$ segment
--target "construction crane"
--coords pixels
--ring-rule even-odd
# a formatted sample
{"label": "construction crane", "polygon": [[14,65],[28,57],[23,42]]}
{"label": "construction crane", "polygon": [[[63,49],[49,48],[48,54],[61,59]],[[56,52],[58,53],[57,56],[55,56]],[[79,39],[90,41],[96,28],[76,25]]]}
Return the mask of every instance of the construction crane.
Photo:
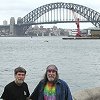
{"label": "construction crane", "polygon": [[73,10],[72,8],[72,10],[73,14],[77,28],[76,38],[77,37],[81,37],[80,30],[80,24],[79,17],[78,19],[76,15]]}

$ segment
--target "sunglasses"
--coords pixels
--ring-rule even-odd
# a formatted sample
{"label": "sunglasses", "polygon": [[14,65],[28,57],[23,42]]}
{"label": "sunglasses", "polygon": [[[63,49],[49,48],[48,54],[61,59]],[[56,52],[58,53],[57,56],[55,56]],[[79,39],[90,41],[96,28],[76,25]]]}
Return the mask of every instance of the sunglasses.
{"label": "sunglasses", "polygon": [[52,73],[50,72],[54,73],[57,71],[51,69],[46,71],[49,73]]}

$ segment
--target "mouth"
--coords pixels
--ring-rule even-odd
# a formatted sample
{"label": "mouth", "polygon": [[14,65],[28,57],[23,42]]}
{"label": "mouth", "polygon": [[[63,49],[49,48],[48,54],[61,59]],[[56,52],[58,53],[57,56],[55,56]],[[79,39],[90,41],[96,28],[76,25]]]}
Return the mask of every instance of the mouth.
{"label": "mouth", "polygon": [[50,81],[54,81],[55,79],[55,77],[53,76],[48,76],[48,80]]}

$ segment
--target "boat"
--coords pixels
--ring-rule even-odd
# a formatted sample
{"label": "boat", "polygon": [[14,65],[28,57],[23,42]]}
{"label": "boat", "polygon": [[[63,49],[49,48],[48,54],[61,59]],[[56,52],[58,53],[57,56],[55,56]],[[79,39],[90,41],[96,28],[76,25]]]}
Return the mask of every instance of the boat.
{"label": "boat", "polygon": [[100,39],[100,37],[64,37],[61,39],[66,40],[70,40],[83,39]]}

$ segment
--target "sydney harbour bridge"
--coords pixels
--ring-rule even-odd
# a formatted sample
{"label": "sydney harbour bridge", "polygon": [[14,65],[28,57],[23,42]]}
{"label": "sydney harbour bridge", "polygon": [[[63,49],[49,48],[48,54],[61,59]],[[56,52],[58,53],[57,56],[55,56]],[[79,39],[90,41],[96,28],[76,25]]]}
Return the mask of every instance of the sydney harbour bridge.
{"label": "sydney harbour bridge", "polygon": [[14,17],[11,17],[10,22],[10,24],[8,25],[0,25],[0,32],[7,32],[8,34],[12,34],[14,36],[21,35],[19,36],[24,36],[25,34],[25,33],[30,26],[34,25],[49,24],[66,23],[66,24],[69,23],[75,23],[75,19],[73,15],[74,13],[76,17],[80,19],[78,20],[82,23],[86,22],[91,23],[96,27],[100,28],[100,13],[92,9],[82,5],[72,3],[68,3],[58,2],[56,3],[52,3],[41,6],[37,8],[30,12],[22,18],[19,17],[17,21],[17,25],[15,22],[15,21]]}

